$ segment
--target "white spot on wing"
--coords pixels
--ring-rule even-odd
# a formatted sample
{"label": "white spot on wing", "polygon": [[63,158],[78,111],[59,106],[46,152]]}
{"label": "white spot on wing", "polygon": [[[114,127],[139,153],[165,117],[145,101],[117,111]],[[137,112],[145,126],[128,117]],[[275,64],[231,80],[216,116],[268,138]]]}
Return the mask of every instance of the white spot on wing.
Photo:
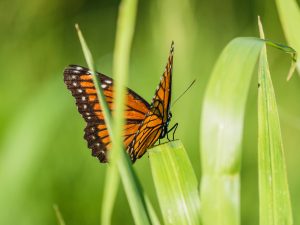
{"label": "white spot on wing", "polygon": [[105,80],[104,82],[108,84],[111,84],[113,82],[110,80]]}
{"label": "white spot on wing", "polygon": [[84,91],[81,89],[76,90],[79,92],[77,93],[82,93]]}
{"label": "white spot on wing", "polygon": [[107,86],[107,84],[101,84],[101,86],[104,90]]}

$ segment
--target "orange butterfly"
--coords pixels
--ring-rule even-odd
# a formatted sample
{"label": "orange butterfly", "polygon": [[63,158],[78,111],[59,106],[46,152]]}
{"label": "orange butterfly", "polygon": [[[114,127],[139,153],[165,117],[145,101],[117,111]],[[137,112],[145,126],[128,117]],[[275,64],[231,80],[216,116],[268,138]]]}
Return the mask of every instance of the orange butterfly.
{"label": "orange butterfly", "polygon": [[[137,159],[143,156],[147,149],[154,145],[156,141],[163,138],[172,130],[177,128],[177,123],[168,131],[169,122],[172,116],[170,110],[172,77],[173,61],[174,43],[172,42],[167,64],[158,87],[150,104],[135,92],[128,88],[127,91],[127,98],[125,116],[126,123],[124,129],[124,145],[133,163]],[[96,90],[93,83],[90,71],[86,68],[75,65],[71,65],[64,70],[64,81],[68,88],[72,93],[76,100],[76,104],[79,112],[87,123],[84,138],[88,141],[88,146],[92,151],[92,155],[97,157],[103,163],[108,161],[107,156],[107,151],[111,146],[109,134],[105,124],[104,117],[97,97]],[[111,111],[114,110],[113,97],[113,80],[109,77],[100,73],[97,73],[108,105]]]}

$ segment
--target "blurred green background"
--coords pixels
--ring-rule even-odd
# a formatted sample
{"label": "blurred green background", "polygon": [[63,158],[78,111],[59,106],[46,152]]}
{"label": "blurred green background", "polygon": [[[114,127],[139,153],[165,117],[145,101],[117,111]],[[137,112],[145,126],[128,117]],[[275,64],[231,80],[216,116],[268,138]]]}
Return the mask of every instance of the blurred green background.
{"label": "blurred green background", "polygon": [[[67,224],[99,224],[100,211],[106,165],[99,164],[96,158],[92,158],[83,136],[84,121],[76,110],[74,99],[63,83],[63,70],[69,64],[86,65],[74,27],[74,23],[79,23],[95,58],[97,69],[103,73],[111,75],[113,50],[117,15],[119,1],[90,1],[84,0],[48,1],[38,0],[18,1],[0,0],[0,33],[1,46],[0,55],[1,68],[0,83],[1,106],[0,120],[0,224],[57,224],[52,204],[58,204]],[[175,136],[184,143],[199,179],[201,175],[201,166],[199,152],[199,130],[201,109],[204,91],[214,64],[223,47],[233,38],[239,36],[258,36],[257,15],[261,16],[267,38],[282,43],[286,43],[276,9],[275,3],[271,0],[229,0],[225,1],[169,0],[139,1],[136,29],[131,57],[129,87],[142,95],[145,99],[150,100],[158,83],[166,62],[171,41],[175,41],[174,71],[172,97],[174,99],[181,94],[194,78],[198,79],[195,86],[171,109],[173,114],[172,123],[179,122],[179,127]],[[271,71],[277,98],[281,122],[295,224],[300,224],[300,205],[299,153],[300,108],[299,99],[300,89],[299,77],[295,75],[289,83],[285,82],[290,58],[279,51],[269,49]],[[254,74],[246,111],[242,161],[241,210],[242,224],[258,224],[257,144],[257,78]],[[147,154],[134,165],[143,186],[153,203],[158,208],[151,176]],[[121,187],[113,216],[113,224],[133,224],[126,198]]]}

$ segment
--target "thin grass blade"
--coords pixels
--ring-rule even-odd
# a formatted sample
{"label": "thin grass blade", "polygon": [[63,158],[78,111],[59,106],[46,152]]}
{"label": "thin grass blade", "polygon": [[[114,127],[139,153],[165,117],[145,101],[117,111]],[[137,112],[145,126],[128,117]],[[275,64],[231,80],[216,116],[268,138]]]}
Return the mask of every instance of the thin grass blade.
{"label": "thin grass blade", "polygon": [[[112,122],[111,113],[108,107],[100,82],[99,78],[96,76],[96,72],[93,58],[90,50],[88,46],[80,29],[78,24],[75,25],[84,55],[86,62],[92,73],[93,83],[94,81],[96,91],[101,107],[103,110],[105,123],[109,133],[112,142],[115,142],[115,136],[112,129]],[[106,182],[103,184],[105,185],[104,190],[103,203],[101,209],[101,214],[100,218],[101,224],[106,225],[110,225],[111,217],[118,189],[119,181],[119,177],[116,166],[115,164],[111,164],[107,169],[106,178],[105,176]]]}
{"label": "thin grass blade", "polygon": [[123,0],[119,7],[119,14],[117,24],[116,38],[113,62],[113,71],[115,83],[115,97],[116,107],[114,119],[114,134],[116,135],[116,139],[113,145],[111,157],[111,161],[117,165],[119,172],[131,210],[135,224],[145,225],[151,223],[150,220],[149,215],[145,201],[143,191],[135,174],[128,156],[123,149],[123,129],[125,121],[124,120],[125,100],[130,54],[133,36],[135,28],[135,22],[137,10],[137,0]]}
{"label": "thin grass blade", "polygon": [[[259,80],[258,97],[258,154],[259,176],[260,222],[261,225],[289,225],[293,224],[292,212],[287,178],[285,161],[278,111],[268,63],[267,56],[266,47],[264,46],[261,51],[259,59],[258,82]],[[259,20],[259,23],[261,38],[264,38],[263,29]]]}
{"label": "thin grass blade", "polygon": [[[298,4],[296,0],[275,0],[276,4],[283,30],[289,45],[293,46],[297,52],[300,52],[300,9]],[[297,64],[297,69],[299,75],[300,73],[300,62],[298,59]]]}
{"label": "thin grass blade", "polygon": [[153,207],[151,202],[149,198],[145,195],[144,194],[145,203],[147,207],[149,215],[149,216],[151,219],[151,225],[159,225],[161,224],[154,208]]}
{"label": "thin grass blade", "polygon": [[104,191],[101,209],[100,225],[110,225],[114,206],[119,185],[120,181],[117,165],[108,165],[104,184]]}
{"label": "thin grass blade", "polygon": [[164,221],[164,224],[176,224],[180,225],[189,224],[200,224],[200,203],[197,179],[181,141],[177,140],[177,141],[170,142],[160,145],[149,150],[149,156],[152,174],[158,198]]}
{"label": "thin grass blade", "polygon": [[66,224],[60,211],[58,205],[54,204],[53,207],[54,210],[56,215],[57,219],[59,225],[66,225]]}
{"label": "thin grass blade", "polygon": [[96,91],[97,97],[99,100],[101,107],[102,111],[103,109],[105,123],[107,127],[110,136],[112,140],[114,139],[114,135],[112,131],[112,120],[110,111],[103,92],[99,78],[99,77],[96,76],[96,73],[94,61],[90,50],[88,46],[80,29],[78,24],[75,25],[75,26],[81,45],[84,55],[86,62],[88,66],[91,71],[93,81]]}
{"label": "thin grass blade", "polygon": [[[124,108],[129,58],[131,45],[134,29],[135,19],[136,15],[137,1],[130,1],[126,0],[121,2],[119,10],[119,15],[117,27],[116,45],[114,55],[114,62],[113,67],[116,91],[116,108],[113,131],[111,127],[112,122],[108,108],[99,82],[96,78],[94,81],[97,91],[98,98],[100,98],[101,107],[105,108],[109,112],[104,113],[106,124],[110,126],[109,131],[113,146],[112,154],[110,158],[111,166],[107,171],[106,178],[108,182],[105,183],[105,196],[103,199],[101,222],[105,224],[110,224],[111,217],[117,189],[114,185],[118,184],[118,175],[114,167],[118,167],[133,216],[134,220],[136,224],[150,224],[149,216],[154,216],[154,210],[149,215],[147,211],[147,206],[151,206],[149,200],[146,205],[141,187],[136,176],[133,171],[131,163],[128,158],[123,149],[123,133],[122,133],[124,122],[123,114],[125,107]],[[79,29],[78,32],[88,66],[92,69],[93,74],[95,74],[92,55]],[[156,217],[152,218],[155,222]]]}

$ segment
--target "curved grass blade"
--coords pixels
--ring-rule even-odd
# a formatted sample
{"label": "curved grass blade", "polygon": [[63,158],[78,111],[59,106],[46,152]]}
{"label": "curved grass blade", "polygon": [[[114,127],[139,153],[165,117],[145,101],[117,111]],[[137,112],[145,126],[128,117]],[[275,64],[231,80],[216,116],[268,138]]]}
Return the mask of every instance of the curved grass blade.
{"label": "curved grass blade", "polygon": [[252,73],[254,69],[261,49],[263,45],[263,41],[256,38],[236,38],[227,45],[221,54],[215,66],[208,85],[205,96],[202,116],[201,133],[201,149],[202,169],[201,192],[201,209],[202,221],[204,225],[235,225],[240,224],[240,181],[241,147],[245,106]]}
{"label": "curved grass blade", "polygon": [[[205,96],[202,117],[201,135],[202,157],[202,168],[203,175],[201,183],[202,220],[204,224],[226,224],[231,225],[240,224],[240,181],[241,147],[243,128],[243,122],[245,106],[252,73],[261,50],[265,43],[289,53],[295,58],[295,50],[287,46],[256,38],[236,38],[228,44],[223,51],[214,68]],[[294,68],[290,68],[290,74],[292,74]]]}
{"label": "curved grass blade", "polygon": [[[284,154],[279,118],[275,96],[268,64],[266,47],[264,46],[261,51],[259,59],[258,81],[260,85],[258,89],[258,153],[259,175],[260,222],[261,225],[289,225],[293,224],[292,212],[289,192],[286,172],[286,168]],[[264,38],[263,29],[259,20],[259,23],[261,38]]]}
{"label": "curved grass blade", "polygon": [[[292,48],[266,40],[254,38],[237,38],[230,42],[223,51],[214,68],[205,96],[202,118],[201,135],[203,177],[201,183],[202,218],[203,224],[240,224],[240,202],[239,198],[240,180],[239,182],[241,146],[243,127],[243,120],[246,100],[252,73],[261,50],[265,43],[291,54],[295,60],[296,54]],[[294,68],[290,68],[290,74],[292,74]]]}
{"label": "curved grass blade", "polygon": [[177,140],[177,141],[170,142],[160,145],[149,150],[149,156],[152,174],[158,198],[164,221],[164,224],[176,224],[180,225],[189,224],[200,224],[200,204],[198,186],[198,182],[190,162],[181,141]]}
{"label": "curved grass blade", "polygon": [[[293,46],[297,52],[300,52],[300,10],[299,5],[298,5],[296,0],[276,0],[277,9],[279,14],[279,17],[281,21],[283,30],[289,45]],[[298,59],[297,64],[298,75],[299,73],[300,75],[300,62]]]}
{"label": "curved grass blade", "polygon": [[284,52],[291,55],[291,64],[290,69],[287,76],[287,81],[289,81],[293,74],[297,66],[297,52],[292,48],[288,46],[264,39],[267,45],[268,45],[283,51]]}

